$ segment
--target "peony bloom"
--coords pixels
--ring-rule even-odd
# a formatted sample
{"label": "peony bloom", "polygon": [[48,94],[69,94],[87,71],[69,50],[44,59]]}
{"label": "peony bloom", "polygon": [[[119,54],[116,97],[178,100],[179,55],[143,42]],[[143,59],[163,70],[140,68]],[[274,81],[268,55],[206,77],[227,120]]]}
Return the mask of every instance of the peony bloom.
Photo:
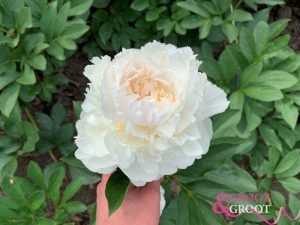
{"label": "peony bloom", "polygon": [[126,174],[134,185],[141,186],[148,182],[159,179],[161,176],[173,174],[179,169],[183,169],[193,164],[193,162],[207,152],[212,135],[212,125],[210,117],[225,110],[229,103],[223,90],[208,81],[206,74],[197,71],[200,63],[189,47],[179,48],[154,41],[145,45],[140,49],[124,49],[112,59],[107,56],[101,58],[95,57],[90,61],[94,64],[86,66],[84,74],[90,81],[85,100],[82,105],[82,112],[76,126],[78,133],[76,140],[78,148],[75,155],[92,171],[104,174],[113,172],[118,166]]}

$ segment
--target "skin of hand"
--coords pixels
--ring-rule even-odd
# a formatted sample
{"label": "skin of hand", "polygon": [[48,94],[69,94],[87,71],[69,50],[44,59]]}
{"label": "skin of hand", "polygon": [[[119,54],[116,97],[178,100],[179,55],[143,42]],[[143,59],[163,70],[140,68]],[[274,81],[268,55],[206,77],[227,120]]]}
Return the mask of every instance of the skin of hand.
{"label": "skin of hand", "polygon": [[116,211],[108,218],[108,206],[106,197],[105,192],[106,184],[108,180],[110,175],[102,175],[102,180],[97,188],[97,225],[158,225],[160,216],[160,180],[148,183],[142,187],[131,187],[127,193],[123,202],[120,208]]}

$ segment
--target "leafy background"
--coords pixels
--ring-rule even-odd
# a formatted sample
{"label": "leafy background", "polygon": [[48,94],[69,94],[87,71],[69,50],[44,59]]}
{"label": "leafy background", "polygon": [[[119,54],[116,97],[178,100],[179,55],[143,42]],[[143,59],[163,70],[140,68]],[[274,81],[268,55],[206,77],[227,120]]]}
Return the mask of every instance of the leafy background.
{"label": "leafy background", "polygon": [[[296,52],[300,49],[299,30],[300,6],[298,1],[268,0],[70,0],[0,0],[0,178],[1,182],[0,201],[0,224],[49,225],[95,224],[95,207],[96,185],[100,180],[100,175],[89,172],[74,156],[75,146],[73,140],[75,133],[74,124],[80,112],[80,106],[88,82],[81,74],[90,57],[107,54],[112,56],[122,48],[138,47],[154,39],[180,46],[191,46],[202,62],[200,70],[206,72],[210,80],[225,90],[231,101],[229,110],[213,118],[214,134],[209,152],[191,167],[165,179],[163,185],[166,191],[167,204],[161,219],[161,225],[185,225],[224,224],[243,225],[260,224],[259,220],[251,214],[244,214],[238,219],[231,220],[212,214],[211,205],[219,191],[230,193],[247,192],[271,193],[272,206],[267,218],[274,218],[276,211],[282,206],[287,207],[294,216],[300,208],[300,128],[298,121],[300,102],[300,55]],[[300,224],[281,218],[279,225]]]}

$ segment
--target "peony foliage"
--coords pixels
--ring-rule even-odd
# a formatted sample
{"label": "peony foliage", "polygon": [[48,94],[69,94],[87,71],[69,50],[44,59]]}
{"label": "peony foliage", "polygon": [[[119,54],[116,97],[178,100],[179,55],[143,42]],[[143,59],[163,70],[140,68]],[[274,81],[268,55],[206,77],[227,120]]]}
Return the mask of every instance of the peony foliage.
{"label": "peony foliage", "polygon": [[[0,5],[0,177],[1,185],[0,224],[10,224],[12,220],[22,224],[70,224],[80,223],[78,218],[86,218],[88,210],[91,224],[95,224],[95,204],[88,205],[72,198],[84,186],[84,192],[100,181],[99,172],[110,172],[118,166],[127,176],[118,171],[112,175],[112,182],[122,177],[123,182],[114,183],[107,189],[112,191],[107,194],[111,213],[121,205],[130,182],[141,184],[164,175],[163,187],[165,191],[166,206],[161,215],[160,225],[244,224],[251,225],[261,223],[252,214],[245,214],[233,220],[212,213],[212,204],[219,192],[234,193],[270,193],[272,201],[268,218],[272,220],[280,207],[289,208],[292,215],[296,215],[300,207],[299,193],[300,189],[300,127],[298,121],[300,102],[300,55],[290,47],[290,35],[285,30],[289,23],[288,19],[274,20],[274,12],[286,2],[281,0],[175,0],[52,0],[1,0]],[[117,64],[115,59],[134,55],[129,48],[146,49],[149,42],[158,46],[158,42],[181,49],[189,49],[181,62],[171,62],[171,69],[178,72],[189,59],[197,64],[193,69],[194,73],[202,74],[203,82],[219,89],[230,101],[228,108],[209,115],[213,131],[207,154],[196,152],[188,162],[185,154],[168,173],[162,171],[160,167],[167,164],[148,165],[144,153],[140,159],[145,168],[152,168],[136,178],[134,173],[126,172],[137,157],[130,157],[121,163],[122,157],[106,162],[112,165],[83,163],[75,157],[82,149],[80,143],[76,154],[75,135],[82,145],[87,146],[80,138],[84,129],[88,138],[94,138],[94,131],[87,126],[97,124],[104,114],[109,118],[108,126],[113,131],[128,126],[128,114],[115,110],[116,104],[124,104],[130,110],[135,107],[122,99],[116,99],[116,93],[109,90],[114,87],[108,80],[113,77],[107,75],[105,85],[100,83],[98,74],[92,73],[96,66],[99,71]],[[61,96],[67,95],[64,88],[72,86],[84,71],[78,71],[78,77],[69,77],[64,66],[70,58],[84,53],[86,59],[91,59],[93,64],[86,68],[85,75],[91,80],[87,95],[88,102],[73,95],[66,102]],[[108,134],[109,151],[117,151],[120,138]],[[92,116],[93,106],[105,104],[105,112]],[[188,87],[184,82],[177,82],[192,92],[200,81],[194,80]],[[138,130],[134,122],[128,131],[140,136],[146,134]],[[111,124],[118,116],[126,118],[127,124]],[[102,153],[105,149],[95,143],[89,150]],[[200,101],[202,97],[190,94],[185,100],[194,99]],[[278,224],[288,225],[292,223],[282,218]],[[189,79],[189,74],[174,74]],[[78,135],[75,129],[76,119],[78,128]],[[29,158],[39,163],[29,163]],[[109,93],[115,93],[113,101]],[[173,133],[166,129],[165,135]],[[95,90],[101,92],[94,97]],[[198,61],[202,62],[198,69]],[[105,99],[98,99],[105,95]]]}

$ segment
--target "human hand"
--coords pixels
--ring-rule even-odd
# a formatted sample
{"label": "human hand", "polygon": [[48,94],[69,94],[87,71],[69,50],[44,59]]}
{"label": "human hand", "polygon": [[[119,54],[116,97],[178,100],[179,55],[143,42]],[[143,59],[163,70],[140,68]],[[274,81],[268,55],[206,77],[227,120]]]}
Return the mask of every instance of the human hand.
{"label": "human hand", "polygon": [[160,181],[155,181],[147,184],[143,187],[131,187],[127,193],[123,202],[120,208],[108,218],[108,207],[107,200],[105,195],[105,191],[106,185],[110,175],[102,175],[102,180],[97,189],[97,225],[159,225],[160,209]]}

